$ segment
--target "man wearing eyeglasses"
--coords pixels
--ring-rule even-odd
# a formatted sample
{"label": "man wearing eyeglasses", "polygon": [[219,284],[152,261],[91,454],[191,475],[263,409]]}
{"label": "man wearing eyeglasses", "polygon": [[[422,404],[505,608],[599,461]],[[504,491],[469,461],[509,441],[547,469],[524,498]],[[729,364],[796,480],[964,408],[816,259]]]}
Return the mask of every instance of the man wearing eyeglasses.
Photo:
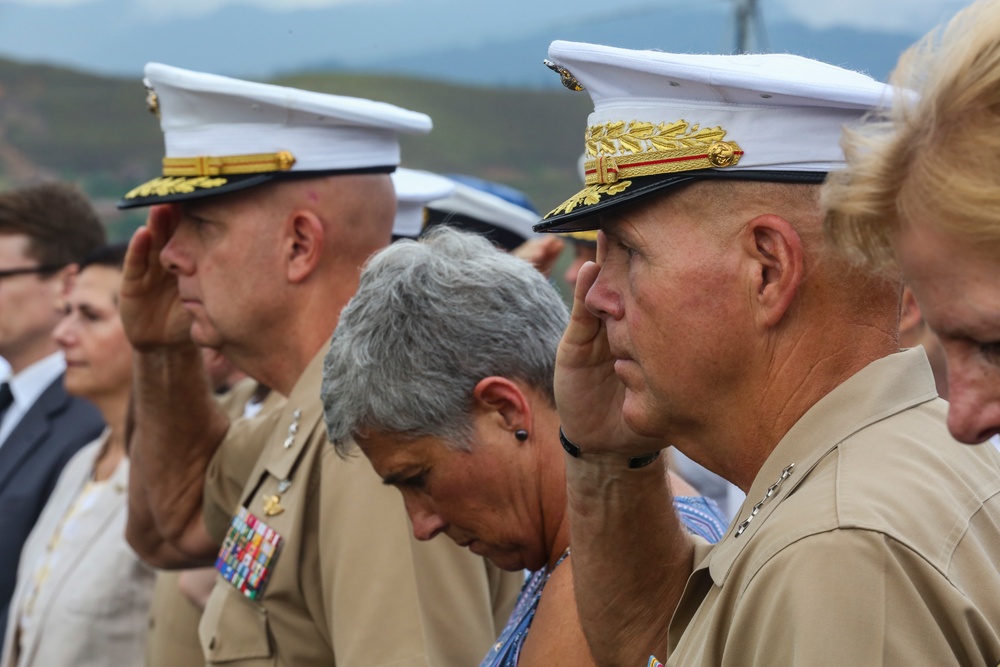
{"label": "man wearing eyeglasses", "polygon": [[56,182],[0,193],[0,355],[10,364],[10,375],[0,386],[0,538],[0,627],[5,627],[21,549],[65,465],[77,450],[100,434],[104,422],[95,408],[84,400],[69,396],[63,388],[64,361],[51,335],[62,314],[58,307],[76,272],[76,262],[104,243],[104,229],[86,197],[77,188]]}

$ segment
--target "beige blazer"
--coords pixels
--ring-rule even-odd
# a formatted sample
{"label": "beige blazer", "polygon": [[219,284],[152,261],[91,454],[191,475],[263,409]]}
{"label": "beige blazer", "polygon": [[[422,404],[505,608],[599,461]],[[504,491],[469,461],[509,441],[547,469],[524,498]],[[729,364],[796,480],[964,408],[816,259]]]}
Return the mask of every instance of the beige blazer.
{"label": "beige blazer", "polygon": [[92,473],[94,462],[107,433],[78,451],[63,470],[55,489],[25,545],[19,564],[18,579],[11,605],[0,667],[36,666],[41,667],[125,667],[142,665],[149,603],[155,571],[139,561],[124,539],[127,498],[128,461],[124,458],[109,480],[111,493],[102,493],[85,521],[89,523],[64,545],[68,552],[54,566],[34,603],[33,617],[37,619],[38,630],[30,642],[23,646],[16,636],[22,609],[30,593],[28,582],[45,552],[47,544]]}

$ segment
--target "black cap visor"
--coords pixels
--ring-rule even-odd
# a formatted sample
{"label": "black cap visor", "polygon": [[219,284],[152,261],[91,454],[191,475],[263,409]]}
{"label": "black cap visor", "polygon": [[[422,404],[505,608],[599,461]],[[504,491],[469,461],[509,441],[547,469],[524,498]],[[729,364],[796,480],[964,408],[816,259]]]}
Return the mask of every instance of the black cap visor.
{"label": "black cap visor", "polygon": [[599,228],[599,214],[606,212],[613,207],[634,203],[641,199],[677,185],[705,179],[722,180],[758,181],[784,183],[820,184],[826,178],[826,172],[748,170],[736,171],[705,169],[673,174],[630,178],[613,184],[589,186],[550,213],[532,228],[537,232],[557,233],[594,230]]}
{"label": "black cap visor", "polygon": [[425,231],[435,226],[443,224],[484,236],[496,245],[509,252],[523,244],[528,239],[510,230],[471,216],[435,209],[428,207],[427,211],[428,215],[425,227]]}
{"label": "black cap visor", "polygon": [[271,172],[255,174],[204,176],[158,177],[132,190],[116,204],[118,209],[126,209],[178,202],[222,195],[246,189],[277,180],[286,181],[348,174],[391,173],[396,170],[396,166],[379,166],[366,168],[330,170]]}

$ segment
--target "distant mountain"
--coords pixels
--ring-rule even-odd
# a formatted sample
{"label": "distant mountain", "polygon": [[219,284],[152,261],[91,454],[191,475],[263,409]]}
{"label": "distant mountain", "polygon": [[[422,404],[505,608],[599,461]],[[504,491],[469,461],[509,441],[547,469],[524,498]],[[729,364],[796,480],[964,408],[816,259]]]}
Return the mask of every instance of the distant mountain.
{"label": "distant mountain", "polygon": [[[0,1],[0,54],[20,60],[52,63],[102,73],[137,77],[144,62],[156,60],[183,67],[252,78],[267,78],[277,74],[305,70],[371,71],[404,74],[483,86],[548,86],[556,84],[540,63],[553,39],[599,42],[618,46],[694,52],[728,52],[732,47],[734,30],[729,2],[619,0],[611,6],[601,0],[578,0],[542,3],[535,0],[506,0],[502,3],[481,3],[464,0],[369,0],[323,8],[281,12],[254,5],[227,5],[206,14],[166,18],[137,12],[131,0],[95,0],[63,7],[43,7]],[[762,3],[770,49],[810,55],[885,77],[903,48],[916,39],[916,34],[862,32],[850,29],[814,30],[792,20],[779,3]]]}
{"label": "distant mountain", "polygon": [[[541,65],[549,44],[556,39],[598,43],[621,47],[693,53],[728,53],[732,47],[734,28],[726,7],[721,3],[685,8],[650,10],[639,16],[631,14],[598,22],[592,21],[566,24],[540,31],[529,37],[491,43],[471,48],[451,49],[422,54],[365,61],[362,65],[367,71],[411,75],[475,85],[558,86],[558,78]],[[768,51],[800,54],[866,73],[885,81],[901,52],[917,39],[916,35],[862,31],[843,28],[816,30],[798,23],[783,20],[767,27]],[[343,63],[325,62],[312,66],[321,69],[341,68]]]}

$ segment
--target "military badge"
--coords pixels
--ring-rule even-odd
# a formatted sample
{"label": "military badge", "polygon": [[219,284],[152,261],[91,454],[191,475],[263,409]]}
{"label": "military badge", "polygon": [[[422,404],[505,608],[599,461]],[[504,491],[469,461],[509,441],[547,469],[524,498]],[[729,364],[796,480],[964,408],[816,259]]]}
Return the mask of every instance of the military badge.
{"label": "military badge", "polygon": [[283,538],[275,531],[242,506],[232,520],[215,565],[216,569],[224,579],[249,599],[254,600],[261,597],[276,560]]}

